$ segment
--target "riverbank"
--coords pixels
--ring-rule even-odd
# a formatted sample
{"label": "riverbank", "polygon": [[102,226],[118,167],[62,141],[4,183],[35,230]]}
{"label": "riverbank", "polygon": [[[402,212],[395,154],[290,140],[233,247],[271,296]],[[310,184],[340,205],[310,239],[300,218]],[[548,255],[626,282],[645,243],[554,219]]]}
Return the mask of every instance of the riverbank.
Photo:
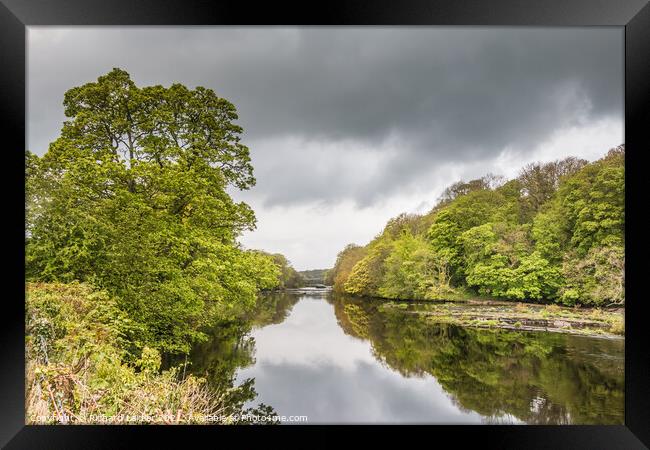
{"label": "riverbank", "polygon": [[451,323],[461,326],[528,331],[542,331],[575,334],[599,337],[620,338],[624,336],[624,308],[611,309],[563,307],[556,305],[547,305],[529,304],[490,300],[470,300],[461,302],[437,302],[415,303],[394,301],[382,304],[380,308],[397,308],[409,313],[416,314],[428,321],[436,323]]}
{"label": "riverbank", "polygon": [[184,373],[184,368],[176,367],[161,371],[161,354],[153,348],[137,346],[138,326],[119,310],[113,298],[85,284],[26,283],[26,420],[28,424],[163,424],[240,423],[234,417],[241,415],[244,389],[235,387],[219,391],[208,387],[203,378]]}

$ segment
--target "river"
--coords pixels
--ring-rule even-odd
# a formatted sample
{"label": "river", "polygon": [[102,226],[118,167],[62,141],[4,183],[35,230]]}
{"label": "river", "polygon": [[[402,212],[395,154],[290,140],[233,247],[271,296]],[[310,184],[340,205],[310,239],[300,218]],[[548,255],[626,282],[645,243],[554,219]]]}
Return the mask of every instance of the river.
{"label": "river", "polygon": [[268,405],[280,416],[306,416],[309,424],[325,423],[538,424],[622,424],[624,420],[624,340],[587,337],[556,333],[476,329],[426,321],[399,308],[385,308],[385,302],[347,297],[328,291],[274,293],[263,296],[257,310],[245,326],[235,326],[227,331],[215,330],[210,341],[196,347],[191,354],[191,370],[206,377],[212,386],[245,385],[251,389],[245,406]]}

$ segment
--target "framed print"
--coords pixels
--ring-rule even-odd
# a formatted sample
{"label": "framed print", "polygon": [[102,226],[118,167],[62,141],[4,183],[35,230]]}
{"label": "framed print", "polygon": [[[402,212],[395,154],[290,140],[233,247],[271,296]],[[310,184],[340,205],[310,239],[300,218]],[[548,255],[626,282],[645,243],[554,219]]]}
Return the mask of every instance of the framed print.
{"label": "framed print", "polygon": [[1,1],[2,115],[7,132],[5,183],[8,269],[4,335],[2,444],[8,448],[115,448],[146,438],[148,445],[188,445],[197,436],[214,442],[255,437],[295,442],[310,432],[335,445],[334,431],[352,431],[370,439],[414,437],[435,444],[442,440],[498,448],[646,448],[650,443],[650,365],[643,285],[644,154],[650,117],[650,8],[646,1],[481,1],[336,2],[311,10],[274,4],[255,8],[235,2]]}

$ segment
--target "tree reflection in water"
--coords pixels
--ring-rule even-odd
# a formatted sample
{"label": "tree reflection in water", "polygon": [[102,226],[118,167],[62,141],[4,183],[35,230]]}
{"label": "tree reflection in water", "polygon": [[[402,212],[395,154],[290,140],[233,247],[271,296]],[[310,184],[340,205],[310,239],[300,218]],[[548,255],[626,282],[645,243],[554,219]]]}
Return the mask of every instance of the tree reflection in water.
{"label": "tree reflection in water", "polygon": [[[428,321],[422,317],[397,308],[384,308],[381,301],[346,297],[330,292],[324,299],[333,306],[337,322],[345,334],[369,342],[374,357],[384,365],[399,372],[404,378],[433,376],[446,391],[454,405],[463,411],[473,411],[483,416],[485,423],[510,423],[514,420],[532,424],[622,424],[624,420],[623,341],[592,338],[555,333],[476,329]],[[191,370],[207,378],[210,385],[221,390],[234,386],[237,370],[255,364],[255,341],[250,334],[252,329],[282,323],[303,295],[292,293],[273,293],[262,297],[256,311],[246,320],[213,330],[211,340],[193,349]],[[248,379],[232,401],[239,407],[255,398],[254,379]]]}

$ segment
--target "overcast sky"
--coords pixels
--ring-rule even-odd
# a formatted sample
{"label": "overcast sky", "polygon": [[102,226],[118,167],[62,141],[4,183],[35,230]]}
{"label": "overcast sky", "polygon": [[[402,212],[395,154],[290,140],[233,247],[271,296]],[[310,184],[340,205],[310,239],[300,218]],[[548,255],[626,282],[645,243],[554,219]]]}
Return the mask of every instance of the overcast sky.
{"label": "overcast sky", "polygon": [[65,90],[94,80],[117,66],[127,71],[139,86],[179,82],[189,87],[206,86],[236,105],[244,132],[243,141],[250,149],[257,185],[247,192],[233,191],[233,196],[250,204],[256,212],[259,227],[241,238],[245,247],[284,253],[298,270],[332,267],[337,253],[348,243],[365,244],[381,231],[387,220],[402,212],[428,212],[444,188],[459,179],[475,178],[490,172],[512,178],[524,163],[576,156],[593,161],[624,141],[623,102],[623,28],[593,28],[369,27],[361,28],[316,27],[28,27],[28,149],[41,155],[58,135],[64,119],[62,101]]}

